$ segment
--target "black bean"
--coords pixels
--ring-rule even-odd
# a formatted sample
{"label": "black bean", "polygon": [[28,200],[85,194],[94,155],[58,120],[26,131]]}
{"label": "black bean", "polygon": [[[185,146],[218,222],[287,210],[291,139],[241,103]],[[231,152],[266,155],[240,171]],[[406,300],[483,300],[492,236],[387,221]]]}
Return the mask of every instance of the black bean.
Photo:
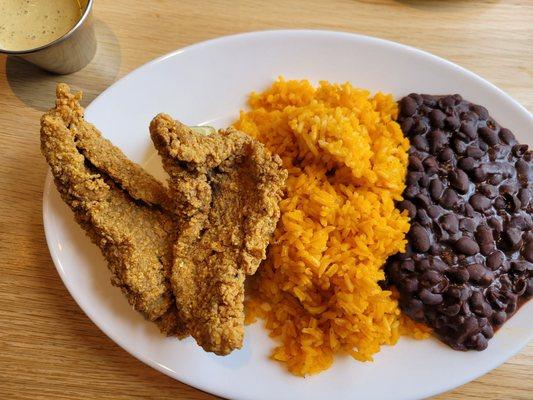
{"label": "black bean", "polygon": [[424,172],[420,172],[412,171],[407,174],[406,183],[409,186],[418,185],[419,180],[424,174]]}
{"label": "black bean", "polygon": [[446,307],[441,311],[446,315],[449,316],[453,316],[457,315],[460,311],[461,307],[461,305],[457,303],[456,303]]}
{"label": "black bean", "polygon": [[418,209],[417,212],[417,219],[420,224],[426,227],[427,227],[431,224],[431,220],[428,215],[425,209]]}
{"label": "black bean", "polygon": [[419,294],[420,299],[424,304],[429,305],[435,305],[439,304],[443,302],[443,298],[441,294],[435,294],[426,289],[422,289]]}
{"label": "black bean", "polygon": [[457,166],[464,171],[468,172],[473,170],[474,169],[476,165],[476,161],[471,157],[464,157],[460,159],[459,160]]}
{"label": "black bean", "polygon": [[509,145],[516,143],[516,140],[513,133],[508,129],[504,128],[502,128],[499,133],[499,136],[501,140],[505,143]]}
{"label": "black bean", "polygon": [[[429,150],[429,146],[427,141],[424,136],[415,136],[411,141],[414,147],[415,147],[420,151],[424,152],[428,152]],[[402,125],[402,129],[405,133],[405,131]]]}
{"label": "black bean", "polygon": [[420,94],[416,93],[411,93],[410,92],[409,97],[415,100],[417,105],[420,106],[424,103],[423,98]]}
{"label": "black bean", "polygon": [[430,244],[430,238],[428,233],[426,229],[421,226],[415,223],[411,228],[409,235],[414,250],[421,253],[425,252],[429,250]]}
{"label": "black bean", "polygon": [[454,214],[446,214],[448,215],[444,215],[441,219],[441,224],[444,229],[450,233],[455,233],[459,231],[459,221],[456,215]]}
{"label": "black bean", "polygon": [[480,167],[476,167],[478,168],[474,168],[471,172],[472,174],[472,178],[474,182],[478,182],[479,183],[485,181],[487,177],[487,173]]}
{"label": "black bean", "polygon": [[408,135],[413,127],[415,122],[413,118],[405,118],[400,124],[400,126],[404,134]]}
{"label": "black bean", "polygon": [[474,336],[473,336],[471,340],[473,348],[478,351],[482,351],[486,349],[488,345],[487,339],[485,337],[482,333],[479,333]]}
{"label": "black bean", "polygon": [[457,251],[463,254],[468,255],[473,255],[479,252],[480,250],[478,245],[472,238],[465,236],[464,236],[455,242],[455,247]]}
{"label": "black bean", "polygon": [[423,104],[430,107],[435,107],[437,104],[437,99],[433,96],[425,94],[422,94]]}
{"label": "black bean", "polygon": [[433,205],[427,208],[429,209],[427,210],[429,217],[433,219],[437,219],[441,214],[441,212],[440,207]]}
{"label": "black bean", "polygon": [[451,171],[449,175],[449,180],[452,186],[462,193],[466,193],[469,187],[469,180],[467,175],[463,170],[459,169],[454,169],[456,170]]}
{"label": "black bean", "polygon": [[494,335],[494,331],[491,325],[487,324],[482,328],[481,332],[485,337],[485,338],[489,339],[493,337]]}
{"label": "black bean", "polygon": [[475,263],[473,264],[468,265],[467,269],[471,280],[474,282],[478,283],[482,282],[484,278],[487,273],[487,271],[481,264]]}
{"label": "black bean", "polygon": [[475,231],[477,226],[475,220],[471,218],[465,218],[460,221],[459,225],[459,229],[462,231],[471,232],[471,233]]}
{"label": "black bean", "polygon": [[403,289],[409,293],[413,293],[418,291],[419,283],[418,285],[418,280],[413,278],[406,278],[401,281],[402,290]]}
{"label": "black bean", "polygon": [[498,143],[498,133],[488,127],[482,127],[478,129],[478,133],[481,139],[483,139],[486,143],[490,145],[494,145]]}
{"label": "black bean", "polygon": [[424,194],[417,194],[414,199],[414,203],[419,207],[426,209],[430,206],[431,202],[431,201],[428,196],[427,196]]}
{"label": "black bean", "polygon": [[470,298],[469,303],[472,310],[477,314],[485,317],[490,315],[493,312],[489,304],[487,304],[483,295],[481,292],[474,292]]}
{"label": "black bean", "polygon": [[423,165],[425,169],[426,175],[430,176],[434,174],[438,171],[438,165],[434,156],[427,156],[423,161]]}
{"label": "black bean", "polygon": [[456,192],[449,188],[445,189],[440,201],[441,206],[448,209],[452,209],[459,202],[459,198]]}
{"label": "black bean", "polygon": [[485,120],[486,120],[489,118],[489,114],[486,108],[482,106],[474,104],[470,106],[470,110],[474,112],[478,115],[480,119]]}
{"label": "black bean", "polygon": [[418,106],[417,102],[411,97],[404,97],[400,102],[400,111],[402,115],[407,116],[413,116],[417,110]]}
{"label": "black bean", "polygon": [[473,144],[466,149],[465,153],[467,157],[471,157],[475,159],[479,159],[483,157],[485,153],[485,152],[475,145]]}
{"label": "black bean", "polygon": [[416,206],[408,200],[404,200],[399,203],[398,204],[398,208],[399,206],[400,210],[407,210],[411,219],[414,219],[416,215]]}
{"label": "black bean", "polygon": [[443,185],[441,181],[437,179],[435,179],[430,182],[429,188],[429,192],[434,201],[438,201],[442,195],[444,189]]}
{"label": "black bean", "polygon": [[444,121],[446,117],[446,116],[441,110],[437,109],[433,109],[429,114],[429,118],[432,125],[435,129],[439,129],[443,127]]}
{"label": "black bean", "polygon": [[495,174],[491,176],[490,176],[488,180],[488,183],[492,185],[499,185],[504,179],[503,175],[501,174]]}
{"label": "black bean", "polygon": [[454,104],[457,105],[459,105],[463,100],[462,96],[459,94],[453,94],[452,97],[454,98],[455,102]]}
{"label": "black bean", "polygon": [[486,262],[486,266],[492,270],[496,270],[501,267],[504,261],[504,253],[498,250],[493,252],[487,257]]}
{"label": "black bean", "polygon": [[468,316],[470,317],[466,317],[463,326],[464,333],[466,333],[469,335],[473,334],[475,332],[479,329],[478,319],[473,316]]}
{"label": "black bean", "polygon": [[498,194],[498,190],[495,186],[487,184],[483,184],[478,187],[479,192],[490,199],[494,199]]}
{"label": "black bean", "polygon": [[467,143],[466,143],[462,140],[459,138],[456,137],[451,140],[452,147],[457,154],[462,155],[465,153],[467,147]]}
{"label": "black bean", "polygon": [[445,118],[444,123],[445,127],[451,130],[452,131],[456,131],[460,126],[460,121],[458,117],[452,115]]}
{"label": "black bean", "polygon": [[475,140],[477,137],[477,128],[475,122],[470,122],[462,121],[460,127],[460,131],[464,133],[470,140]]}
{"label": "black bean", "polygon": [[431,268],[434,270],[442,273],[448,269],[448,267],[443,261],[436,257],[433,257],[431,261],[430,262]]}
{"label": "black bean", "polygon": [[415,119],[412,127],[410,133],[419,135],[424,134],[428,131],[428,126],[426,122],[422,119]]}
{"label": "black bean", "polygon": [[450,162],[454,157],[453,151],[448,147],[446,147],[440,151],[438,155],[438,159],[443,162]]}
{"label": "black bean", "polygon": [[431,285],[433,285],[443,280],[443,275],[438,272],[434,270],[428,270],[422,275],[421,280],[426,282],[430,284]]}
{"label": "black bean", "polygon": [[486,287],[492,284],[495,279],[494,273],[492,271],[486,270],[479,284]]}
{"label": "black bean", "polygon": [[408,161],[408,166],[409,170],[423,172],[424,170],[424,168],[420,159],[420,158],[415,155],[410,155]]}
{"label": "black bean", "polygon": [[453,300],[458,299],[461,297],[461,288],[455,285],[450,285],[448,289],[445,294],[446,294],[446,296]]}
{"label": "black bean", "polygon": [[412,298],[408,300],[404,306],[404,309],[408,315],[409,315],[414,319],[420,321],[424,320],[423,319],[424,313],[423,314],[424,308],[424,307],[423,303],[419,300],[415,298]]}
{"label": "black bean", "polygon": [[490,199],[486,197],[481,194],[474,194],[470,199],[470,203],[474,209],[475,210],[479,212],[483,212],[489,208],[491,207],[491,203]]}
{"label": "black bean", "polygon": [[502,231],[503,228],[501,223],[499,219],[495,217],[492,217],[487,220],[488,225],[494,230],[492,231],[494,231],[498,233]]}
{"label": "black bean", "polygon": [[487,256],[495,250],[495,245],[493,236],[491,228],[486,225],[482,225],[477,228],[476,234],[476,238],[479,244],[481,254]]}
{"label": "black bean", "polygon": [[494,208],[498,210],[504,209],[506,206],[506,202],[503,196],[497,196],[493,203]]}
{"label": "black bean", "polygon": [[438,101],[438,105],[441,109],[445,109],[453,107],[455,104],[455,98],[454,100],[453,96],[442,96]]}
{"label": "black bean", "polygon": [[439,130],[432,130],[428,135],[428,139],[430,148],[430,152],[433,154],[437,154],[444,146],[448,144],[448,139],[447,135],[443,132]]}

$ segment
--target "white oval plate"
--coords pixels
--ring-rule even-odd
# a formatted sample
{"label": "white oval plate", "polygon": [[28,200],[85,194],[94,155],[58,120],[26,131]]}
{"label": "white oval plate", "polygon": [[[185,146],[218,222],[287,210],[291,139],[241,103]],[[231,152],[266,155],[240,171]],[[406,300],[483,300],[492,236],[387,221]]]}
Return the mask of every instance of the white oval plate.
{"label": "white oval plate", "polygon": [[[264,89],[279,76],[338,82],[350,81],[353,85],[375,91],[390,92],[398,98],[411,92],[422,92],[436,94],[459,93],[469,100],[485,105],[496,120],[513,131],[520,141],[532,144],[533,118],[525,109],[496,87],[472,73],[449,62],[413,48],[373,38],[344,33],[320,31],[268,31],[219,38],[176,51],[147,64],[120,80],[98,97],[87,109],[86,117],[131,158],[161,177],[162,171],[150,141],[148,131],[149,122],[158,112],[165,112],[191,125],[210,124],[221,127],[231,123],[246,104],[248,93]],[[301,378],[292,376],[279,364],[267,358],[274,344],[260,322],[246,328],[245,347],[224,358],[206,353],[189,338],[182,341],[162,336],[154,325],[147,322],[129,306],[119,289],[111,286],[109,272],[99,251],[74,222],[72,212],[62,203],[49,174],[44,190],[43,213],[46,236],[52,257],[62,279],[75,300],[96,325],[120,346],[145,363],[176,379],[213,394],[236,399],[409,399],[422,398],[448,390],[465,383],[496,367],[520,350],[533,335],[533,301],[526,305],[497,333],[484,352],[456,352],[436,340],[416,341],[403,338],[396,346],[383,348],[373,362],[361,363],[347,357],[338,357],[330,369],[316,376]]]}

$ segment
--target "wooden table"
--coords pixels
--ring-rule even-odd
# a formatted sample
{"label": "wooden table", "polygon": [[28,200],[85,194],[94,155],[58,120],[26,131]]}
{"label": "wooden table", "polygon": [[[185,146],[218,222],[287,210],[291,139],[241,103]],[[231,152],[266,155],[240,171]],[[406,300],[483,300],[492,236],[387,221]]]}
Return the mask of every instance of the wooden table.
{"label": "wooden table", "polygon": [[[99,49],[91,65],[76,74],[64,77],[49,75],[15,59],[0,58],[0,301],[0,398],[90,398],[109,399],[132,398],[199,399],[215,398],[157,372],[133,358],[104,335],[78,307],[63,285],[53,265],[45,242],[41,214],[41,195],[47,167],[39,151],[38,124],[40,113],[52,105],[53,89],[57,82],[64,81],[85,91],[86,104],[113,82],[152,58],[189,44],[237,32],[283,28],[312,28],[348,31],[377,36],[415,46],[451,60],[479,74],[503,89],[529,109],[533,111],[533,2],[526,0],[451,0],[447,1],[375,0],[300,1],[280,0],[262,1],[134,0],[95,0],[95,12]],[[533,342],[522,352],[497,369],[473,382],[436,398],[441,399],[531,399],[533,395]]]}

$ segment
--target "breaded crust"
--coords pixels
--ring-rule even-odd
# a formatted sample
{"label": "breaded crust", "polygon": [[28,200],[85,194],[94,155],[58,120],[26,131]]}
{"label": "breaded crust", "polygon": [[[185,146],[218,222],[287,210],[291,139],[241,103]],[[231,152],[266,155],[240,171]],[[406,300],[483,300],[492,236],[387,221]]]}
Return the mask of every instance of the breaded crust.
{"label": "breaded crust", "polygon": [[169,202],[166,188],[137,165],[126,158],[120,150],[104,139],[94,127],[83,120],[83,110],[79,104],[80,94],[71,94],[67,85],[58,85],[56,106],[41,118],[41,150],[51,168],[55,183],[63,199],[74,212],[76,220],[100,249],[107,260],[111,271],[113,284],[121,288],[134,308],[140,312],[148,319],[156,322],[165,333],[185,336],[185,329],[178,316],[170,288],[169,277],[172,260],[172,247],[177,229],[176,219],[171,213],[165,212],[162,206]]}
{"label": "breaded crust", "polygon": [[186,323],[188,331],[205,350],[224,355],[242,346],[244,331],[244,275],[254,273],[265,256],[266,249],[280,215],[279,202],[287,173],[282,167],[279,157],[273,156],[256,140],[243,133],[230,129],[206,136],[195,132],[166,115],[160,114],[151,122],[150,131],[154,143],[163,160],[164,169],[171,175],[169,184],[177,215],[184,221],[174,246],[174,260],[171,283],[180,315]]}

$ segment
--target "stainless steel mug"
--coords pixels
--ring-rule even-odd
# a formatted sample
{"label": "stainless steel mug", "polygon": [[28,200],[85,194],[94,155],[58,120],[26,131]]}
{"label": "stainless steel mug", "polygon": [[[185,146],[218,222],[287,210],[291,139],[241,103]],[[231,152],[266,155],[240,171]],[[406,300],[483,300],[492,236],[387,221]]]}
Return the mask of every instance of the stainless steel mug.
{"label": "stainless steel mug", "polygon": [[67,74],[75,72],[83,68],[91,61],[95,54],[97,45],[94,30],[92,18],[92,10],[93,0],[81,0],[82,14],[80,19],[72,29],[61,37],[50,43],[37,48],[20,51],[12,51],[0,49],[0,54],[5,54],[22,58],[48,71],[59,74]]}

